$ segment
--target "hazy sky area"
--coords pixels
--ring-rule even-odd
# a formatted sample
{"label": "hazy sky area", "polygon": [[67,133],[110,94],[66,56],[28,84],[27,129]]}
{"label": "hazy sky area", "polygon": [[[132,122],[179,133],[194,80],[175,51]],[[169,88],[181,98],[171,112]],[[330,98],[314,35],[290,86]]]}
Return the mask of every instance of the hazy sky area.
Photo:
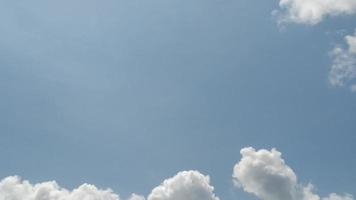
{"label": "hazy sky area", "polygon": [[[92,184],[101,189],[109,188],[123,200],[127,200],[133,192],[143,196],[132,196],[131,200],[275,200],[353,200],[356,195],[356,0],[102,0],[0,0],[0,200],[117,200],[117,196],[98,191],[99,198],[83,199],[84,191],[96,190],[88,186],[69,193],[55,193],[64,198],[54,197],[54,193],[46,193],[39,197],[37,191],[42,187],[51,188],[55,186],[32,186],[13,176],[17,175],[33,184],[55,180],[61,187],[71,190],[85,183]],[[16,182],[32,189],[15,190],[10,189]],[[162,182],[173,176],[158,188]]]}

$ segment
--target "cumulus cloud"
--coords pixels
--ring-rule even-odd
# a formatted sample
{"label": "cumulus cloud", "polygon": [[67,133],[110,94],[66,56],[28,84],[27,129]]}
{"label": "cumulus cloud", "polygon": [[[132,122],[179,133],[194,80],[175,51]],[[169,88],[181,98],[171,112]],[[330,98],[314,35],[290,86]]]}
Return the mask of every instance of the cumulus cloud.
{"label": "cumulus cloud", "polygon": [[278,11],[274,11],[278,14],[279,22],[292,22],[296,23],[314,25],[322,21],[326,17],[332,16],[349,15],[356,14],[356,0],[280,0],[279,5],[280,9]]}
{"label": "cumulus cloud", "polygon": [[[96,188],[94,185],[84,184],[77,188],[71,191],[61,187],[55,181],[36,184],[33,184],[16,176],[12,176],[3,179],[0,183],[0,200],[120,200],[119,195],[114,193],[109,189],[104,190]],[[219,200],[219,198],[214,195],[214,189],[210,184],[210,180],[209,176],[205,176],[197,171],[184,171],[179,173],[175,176],[166,180],[160,185],[152,190],[151,194],[148,196],[147,200]],[[145,200],[145,197],[136,194],[132,194],[129,200]]]}
{"label": "cumulus cloud", "polygon": [[[304,185],[298,183],[297,177],[293,170],[288,166],[282,158],[282,154],[274,148],[270,151],[266,150],[261,150],[257,151],[253,148],[249,147],[241,150],[242,159],[234,167],[233,174],[233,178],[237,186],[242,188],[247,192],[253,194],[262,200],[354,200],[352,195],[348,194],[340,195],[333,193],[327,197],[321,198],[314,191],[312,184]],[[33,184],[16,176],[11,176],[0,180],[0,200],[120,200],[119,196],[109,189],[98,189],[95,185],[84,184],[73,190],[70,190],[60,187],[55,181]],[[153,189],[147,198],[141,195],[133,194],[127,200],[221,200],[214,194],[214,188],[210,183],[210,177],[202,174],[198,171],[182,171],[172,177],[165,180],[158,186]]]}
{"label": "cumulus cloud", "polygon": [[77,188],[71,191],[65,189],[60,187],[56,182],[46,182],[33,185],[27,181],[21,180],[19,177],[13,176],[3,179],[0,183],[0,200],[119,200],[119,196],[115,194],[109,189],[105,190],[101,190],[92,185],[84,184]]}
{"label": "cumulus cloud", "polygon": [[209,176],[205,176],[197,171],[184,171],[179,173],[175,176],[166,180],[159,186],[153,189],[150,195],[148,196],[148,200],[219,200],[219,198],[215,196],[214,192],[214,188],[210,184],[210,180]]}
{"label": "cumulus cloud", "polygon": [[283,159],[281,159],[281,153],[274,149],[270,151],[264,150],[256,151],[252,147],[248,148],[241,149],[242,160],[234,166],[233,176],[239,185],[247,192],[252,193],[262,199],[267,200],[283,200],[294,199],[297,182],[297,178],[291,168],[285,164]]}
{"label": "cumulus cloud", "polygon": [[[333,62],[331,69],[329,73],[329,81],[332,86],[341,87],[339,86],[344,86],[350,82],[354,81],[356,77],[356,31],[354,35],[349,35],[345,37],[345,41],[347,46],[347,48],[338,47],[334,48],[332,52]],[[355,84],[351,84],[350,88],[354,93],[356,90],[356,86]]]}
{"label": "cumulus cloud", "polygon": [[[269,151],[264,149],[257,151],[253,148],[249,147],[241,150],[242,159],[234,166],[233,173],[233,180],[237,183],[235,184],[247,192],[253,194],[262,200],[319,200],[321,199],[318,195],[314,193],[313,185],[309,184],[305,186],[299,183],[298,182],[297,177],[293,170],[288,166],[282,158],[281,153],[275,149]],[[352,195],[345,195],[343,196],[335,194],[330,194],[330,196],[322,199],[322,200],[353,200]]]}

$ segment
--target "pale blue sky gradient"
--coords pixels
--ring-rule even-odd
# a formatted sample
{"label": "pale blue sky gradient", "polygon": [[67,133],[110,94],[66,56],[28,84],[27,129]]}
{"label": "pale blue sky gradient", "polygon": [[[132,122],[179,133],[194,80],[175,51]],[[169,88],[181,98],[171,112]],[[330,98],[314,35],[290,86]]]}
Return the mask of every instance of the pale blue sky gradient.
{"label": "pale blue sky gradient", "polygon": [[38,0],[30,1],[20,0],[16,1],[1,1],[0,12],[0,156],[0,177],[19,175],[34,182],[53,180],[68,188],[72,188],[84,182],[111,188],[124,198],[133,192],[145,195],[163,180],[182,170],[196,169],[210,176],[218,196],[223,200],[250,199],[254,198],[234,188],[231,179],[233,165],[240,159],[239,150],[247,146],[269,149],[275,147],[282,152],[287,164],[293,168],[302,183],[312,182],[322,196],[332,192],[356,194],[356,161],[355,157],[356,127],[356,94],[344,88],[334,88],[329,85],[327,77],[331,62],[328,52],[344,38],[334,32],[343,28],[347,33],[353,33],[356,23],[354,16],[327,20],[316,26],[288,25],[281,30],[270,13],[279,6],[277,1],[237,0],[156,0],[152,1],[134,0],[64,0],[58,1]]}

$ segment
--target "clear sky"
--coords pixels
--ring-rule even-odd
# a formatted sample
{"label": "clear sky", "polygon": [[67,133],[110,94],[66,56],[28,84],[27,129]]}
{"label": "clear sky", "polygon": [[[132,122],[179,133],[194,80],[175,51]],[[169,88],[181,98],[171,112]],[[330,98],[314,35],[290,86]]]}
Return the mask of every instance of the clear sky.
{"label": "clear sky", "polygon": [[16,174],[34,183],[55,180],[62,186],[71,189],[83,183],[90,183],[102,188],[110,187],[124,199],[134,192],[146,196],[165,179],[173,176],[182,170],[198,170],[209,177],[215,193],[222,200],[248,200],[257,198],[235,187],[232,180],[233,167],[241,158],[240,149],[251,146],[259,150],[276,148],[298,177],[298,182],[315,184],[317,193],[324,197],[331,192],[356,194],[356,93],[343,84],[334,84],[330,79],[330,70],[335,61],[331,52],[339,46],[345,49],[344,35],[353,35],[356,27],[355,15],[350,14],[324,18],[318,21],[281,22],[271,11],[281,9],[277,0],[128,0],[60,0],[7,1],[1,0],[0,12],[0,179]]}

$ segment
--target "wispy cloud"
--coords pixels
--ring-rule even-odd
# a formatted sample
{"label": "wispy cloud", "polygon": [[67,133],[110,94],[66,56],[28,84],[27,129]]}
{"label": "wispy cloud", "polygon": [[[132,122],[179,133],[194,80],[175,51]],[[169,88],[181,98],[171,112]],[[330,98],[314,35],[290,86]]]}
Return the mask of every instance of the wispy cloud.
{"label": "wispy cloud", "polygon": [[[328,17],[333,17],[345,15],[356,15],[356,0],[279,0],[279,8],[272,13],[277,16],[278,22],[279,24],[294,23],[312,25],[316,25]],[[356,78],[356,33],[353,35],[349,35],[345,36],[347,48],[344,48],[339,46],[334,48],[331,53],[333,59],[331,68],[329,72],[329,81],[332,86],[339,87],[349,84],[350,89],[352,92],[356,92],[356,85],[348,83]]]}
{"label": "wispy cloud", "polygon": [[356,0],[280,0],[279,5],[279,10],[274,11],[278,16],[278,21],[281,23],[287,23],[291,22],[296,23],[314,25],[320,23],[323,19],[327,17],[331,17],[343,15],[349,15],[356,14]]}
{"label": "wispy cloud", "polygon": [[[333,62],[331,69],[329,73],[329,81],[332,86],[339,87],[347,85],[351,82],[356,78],[356,31],[354,35],[349,35],[345,37],[346,47],[347,48],[339,47],[334,48],[332,52]],[[350,89],[354,92],[356,91],[356,85],[352,84],[351,83]]]}

